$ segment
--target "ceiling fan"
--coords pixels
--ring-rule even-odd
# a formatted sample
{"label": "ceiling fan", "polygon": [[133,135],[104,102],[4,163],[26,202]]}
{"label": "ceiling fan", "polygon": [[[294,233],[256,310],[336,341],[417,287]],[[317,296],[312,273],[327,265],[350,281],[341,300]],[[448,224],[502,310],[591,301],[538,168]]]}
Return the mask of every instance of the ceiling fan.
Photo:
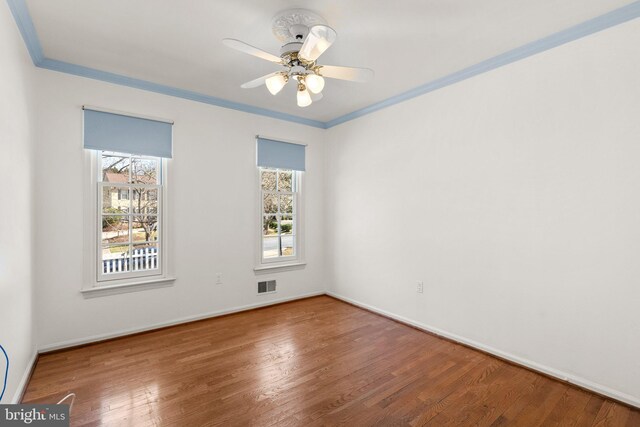
{"label": "ceiling fan", "polygon": [[324,77],[356,82],[368,82],[373,76],[373,71],[366,68],[347,67],[326,65],[319,65],[316,61],[335,41],[337,34],[319,15],[304,9],[295,9],[282,12],[274,17],[272,23],[273,34],[282,44],[279,57],[236,39],[226,38],[221,40],[226,46],[257,57],[283,66],[284,68],[240,85],[244,88],[255,88],[264,84],[272,95],[278,94],[289,81],[293,81],[297,86],[297,106],[302,107],[308,107],[314,101],[320,100],[325,83]]}

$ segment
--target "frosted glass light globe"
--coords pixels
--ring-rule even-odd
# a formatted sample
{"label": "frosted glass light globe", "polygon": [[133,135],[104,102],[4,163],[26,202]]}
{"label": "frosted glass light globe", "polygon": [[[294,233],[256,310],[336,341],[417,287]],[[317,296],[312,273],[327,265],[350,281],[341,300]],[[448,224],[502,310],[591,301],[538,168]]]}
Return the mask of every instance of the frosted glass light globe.
{"label": "frosted glass light globe", "polygon": [[272,95],[275,95],[280,92],[287,82],[287,78],[282,74],[278,74],[269,78],[265,82],[267,88]]}
{"label": "frosted glass light globe", "polygon": [[320,93],[323,89],[325,84],[324,79],[322,76],[314,74],[310,74],[305,76],[305,83],[308,90],[312,93],[316,94]]}
{"label": "frosted glass light globe", "polygon": [[305,89],[302,90],[298,90],[297,95],[297,105],[300,107],[306,107],[312,104],[312,100],[309,92]]}

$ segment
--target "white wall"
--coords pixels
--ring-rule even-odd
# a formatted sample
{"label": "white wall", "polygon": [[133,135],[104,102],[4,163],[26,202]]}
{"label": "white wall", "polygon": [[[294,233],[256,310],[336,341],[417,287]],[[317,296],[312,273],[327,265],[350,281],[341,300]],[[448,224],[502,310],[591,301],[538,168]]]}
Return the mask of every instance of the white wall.
{"label": "white wall", "polygon": [[[542,369],[635,404],[640,404],[640,335],[639,240],[640,136],[640,22],[634,21],[325,131],[40,69],[34,71],[7,8],[0,8],[0,57],[2,65],[0,126],[2,149],[0,173],[6,183],[0,232],[0,326],[0,341],[13,356],[8,396],[16,389],[34,348],[31,307],[32,258],[35,266],[38,348],[45,349],[229,309],[320,292],[327,288],[334,293]],[[172,287],[87,299],[79,292],[83,284],[83,208],[84,162],[80,106],[85,104],[174,119],[175,158],[170,162],[169,205],[171,251],[176,282]],[[306,182],[306,269],[256,276],[254,267],[256,198],[254,137],[257,133],[309,143]],[[258,297],[254,292],[257,279],[279,279],[279,294]],[[36,111],[30,111],[31,84],[37,94]],[[32,210],[35,214],[36,246],[32,249]],[[425,281],[424,295],[414,292],[417,280]],[[32,128],[38,154],[31,163]],[[215,285],[214,272],[223,273],[224,285]]]}
{"label": "white wall", "polygon": [[[327,135],[326,183],[327,277],[329,291],[552,372],[639,405],[640,399],[640,78],[640,20],[635,20],[328,130]],[[424,281],[425,293],[416,294],[416,281]]]}
{"label": "white wall", "polygon": [[[38,238],[36,257],[37,264],[39,348],[48,348],[233,308],[305,295],[324,291],[323,235],[323,159],[322,130],[157,94],[39,69],[36,73],[38,97],[37,172],[36,230]],[[83,199],[83,181],[89,179],[83,171],[82,124],[81,108],[84,104],[165,118],[174,119],[174,158],[169,165],[169,235],[176,283],[171,287],[86,299],[79,293],[83,283],[83,204],[92,202]],[[272,136],[307,143],[306,202],[306,269],[256,276],[253,270],[257,243],[256,228],[258,211],[255,166],[255,134]],[[278,294],[257,296],[257,280],[278,279]],[[223,273],[223,285],[215,285],[215,272]]]}
{"label": "white wall", "polygon": [[[0,180],[3,184],[0,202],[0,342],[10,357],[10,367],[7,388],[1,403],[9,403],[14,397],[35,353],[33,334],[32,290],[32,138],[33,117],[31,97],[32,87],[33,67],[19,31],[5,2],[0,7],[0,116]],[[6,362],[4,356],[0,354],[0,389],[4,379]]]}

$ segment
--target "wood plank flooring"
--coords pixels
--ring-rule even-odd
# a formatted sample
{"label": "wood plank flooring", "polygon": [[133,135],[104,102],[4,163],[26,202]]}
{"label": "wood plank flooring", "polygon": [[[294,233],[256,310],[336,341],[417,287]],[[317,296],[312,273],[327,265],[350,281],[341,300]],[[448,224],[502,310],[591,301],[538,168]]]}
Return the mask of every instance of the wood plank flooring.
{"label": "wood plank flooring", "polygon": [[640,412],[576,388],[325,296],[321,296],[257,310],[197,322],[41,356],[25,394],[24,403],[55,403],[69,391],[78,394],[71,416],[73,426],[113,425],[118,426],[232,426],[237,425],[318,426],[322,425],[465,426],[640,426]]}

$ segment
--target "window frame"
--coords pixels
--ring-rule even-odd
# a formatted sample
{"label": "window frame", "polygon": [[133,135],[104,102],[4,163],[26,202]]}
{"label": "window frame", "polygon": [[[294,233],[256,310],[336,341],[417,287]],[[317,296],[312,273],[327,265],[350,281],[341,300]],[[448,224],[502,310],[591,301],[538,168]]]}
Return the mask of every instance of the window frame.
{"label": "window frame", "polygon": [[[100,279],[101,270],[102,228],[101,223],[102,195],[101,191],[102,179],[102,151],[96,150],[84,150],[85,177],[84,182],[84,229],[83,284],[81,290],[85,297],[101,296],[134,291],[142,289],[171,285],[175,278],[171,276],[171,264],[168,252],[170,248],[167,224],[169,159],[144,156],[138,157],[157,159],[159,164],[159,184],[153,185],[158,188],[158,219],[157,226],[160,231],[160,238],[158,242],[158,268],[151,271],[133,272],[123,273],[107,279]],[[139,186],[147,186],[136,184],[104,183],[104,186],[120,187]]]}
{"label": "window frame", "polygon": [[[304,248],[304,172],[289,169],[269,168],[256,166],[257,210],[257,243],[256,264],[255,271],[303,265],[305,265]],[[292,215],[294,219],[293,229],[294,231],[293,237],[294,255],[288,256],[279,256],[268,258],[264,258],[263,245],[263,221],[265,216],[264,207],[264,196],[265,192],[276,194],[282,194],[282,192],[262,190],[262,170],[270,170],[277,171],[284,170],[292,172],[292,188],[297,190],[283,193],[293,195],[293,211]]]}

